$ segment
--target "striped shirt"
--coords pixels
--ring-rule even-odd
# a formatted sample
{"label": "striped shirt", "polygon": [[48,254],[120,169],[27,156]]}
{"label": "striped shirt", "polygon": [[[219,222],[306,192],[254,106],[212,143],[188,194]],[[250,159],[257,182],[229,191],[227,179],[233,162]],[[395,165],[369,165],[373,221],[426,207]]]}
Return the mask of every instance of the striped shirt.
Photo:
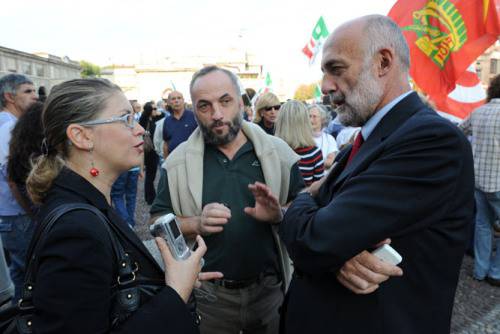
{"label": "striped shirt", "polygon": [[476,188],[484,192],[496,192],[500,191],[500,98],[495,98],[488,103],[478,108],[459,126],[466,135],[472,135],[472,145],[474,160],[475,180]]}
{"label": "striped shirt", "polygon": [[324,164],[322,152],[318,147],[314,146],[309,146],[295,149],[295,152],[301,157],[298,163],[298,166],[304,180],[306,186],[308,186],[314,182],[320,179],[324,176]]}

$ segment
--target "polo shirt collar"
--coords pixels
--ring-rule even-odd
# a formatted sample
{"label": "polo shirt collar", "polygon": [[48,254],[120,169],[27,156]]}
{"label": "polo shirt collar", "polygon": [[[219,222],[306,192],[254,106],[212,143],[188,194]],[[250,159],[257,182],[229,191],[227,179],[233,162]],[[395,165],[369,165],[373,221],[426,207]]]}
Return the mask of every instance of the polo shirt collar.
{"label": "polo shirt collar", "polygon": [[178,119],[175,117],[173,113],[172,112],[171,118],[172,116],[173,120],[177,121],[181,121],[189,115],[187,114],[193,113],[188,109],[184,109],[184,110],[180,118]]}

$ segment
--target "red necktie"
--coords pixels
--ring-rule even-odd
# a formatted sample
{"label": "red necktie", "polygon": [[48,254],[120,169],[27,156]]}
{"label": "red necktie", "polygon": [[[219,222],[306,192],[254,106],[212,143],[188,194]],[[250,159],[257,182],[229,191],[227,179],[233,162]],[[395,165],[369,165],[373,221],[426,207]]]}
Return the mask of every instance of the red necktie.
{"label": "red necktie", "polygon": [[350,162],[358,152],[360,148],[364,141],[362,134],[361,136],[361,131],[359,131],[356,137],[351,150],[350,154],[348,158],[347,164],[351,163]]}

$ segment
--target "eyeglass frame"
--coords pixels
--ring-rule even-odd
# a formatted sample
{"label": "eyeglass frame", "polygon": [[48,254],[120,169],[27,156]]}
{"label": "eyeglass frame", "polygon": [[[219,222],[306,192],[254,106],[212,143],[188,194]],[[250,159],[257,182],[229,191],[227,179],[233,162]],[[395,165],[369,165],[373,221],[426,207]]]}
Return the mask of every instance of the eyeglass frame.
{"label": "eyeglass frame", "polygon": [[271,111],[273,109],[277,111],[279,111],[279,110],[281,106],[282,105],[276,105],[272,106],[269,106],[261,108],[266,111]]}
{"label": "eyeglass frame", "polygon": [[[124,125],[130,129],[134,129],[134,128],[137,123],[137,122],[133,114],[134,113],[127,113],[122,116],[112,117],[108,119],[104,119],[102,120],[98,119],[80,123],[79,124],[83,126],[90,126],[106,124],[110,124],[118,122],[122,122]],[[133,118],[132,119],[132,123],[130,124],[127,119],[129,117]]]}

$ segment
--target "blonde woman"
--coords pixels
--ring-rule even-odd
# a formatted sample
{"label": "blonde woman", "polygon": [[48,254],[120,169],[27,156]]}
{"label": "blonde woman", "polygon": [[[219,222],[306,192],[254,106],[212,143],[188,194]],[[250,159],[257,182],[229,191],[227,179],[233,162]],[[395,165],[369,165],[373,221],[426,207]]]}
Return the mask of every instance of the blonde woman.
{"label": "blonde woman", "polygon": [[278,117],[281,105],[279,100],[277,96],[271,92],[267,92],[258,97],[255,106],[256,114],[255,112],[254,122],[258,124],[265,132],[273,136],[275,132],[275,123]]}
{"label": "blonde woman", "polygon": [[313,132],[307,108],[302,102],[291,100],[282,105],[276,124],[276,136],[284,140],[301,158],[298,164],[306,186],[308,186],[314,182],[322,178],[324,174],[324,165],[322,151],[317,147],[313,138]]}
{"label": "blonde woman", "polygon": [[329,134],[323,131],[324,127],[328,124],[329,120],[328,113],[326,109],[321,105],[316,104],[314,105],[310,105],[308,108],[311,124],[313,132],[313,137],[317,147],[321,149],[323,156],[325,169],[329,169],[333,164],[335,157],[339,150],[336,143],[335,138]]}

